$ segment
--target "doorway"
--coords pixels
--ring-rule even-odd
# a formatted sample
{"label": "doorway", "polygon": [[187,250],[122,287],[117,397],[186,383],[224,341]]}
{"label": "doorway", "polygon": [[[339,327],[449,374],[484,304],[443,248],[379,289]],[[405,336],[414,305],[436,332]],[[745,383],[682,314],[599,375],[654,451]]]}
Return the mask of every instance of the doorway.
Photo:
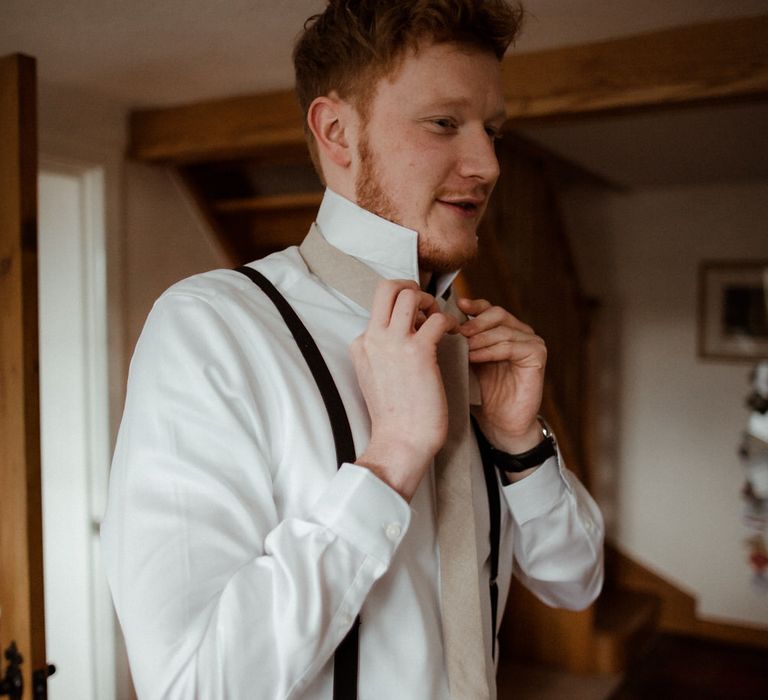
{"label": "doorway", "polygon": [[113,700],[115,696],[115,653],[113,613],[99,558],[98,529],[105,502],[110,450],[108,402],[104,200],[104,174],[102,168],[78,163],[43,159],[38,176],[39,225],[38,248],[39,269],[40,380],[43,517],[47,657],[58,669],[49,681],[48,692],[51,699]]}

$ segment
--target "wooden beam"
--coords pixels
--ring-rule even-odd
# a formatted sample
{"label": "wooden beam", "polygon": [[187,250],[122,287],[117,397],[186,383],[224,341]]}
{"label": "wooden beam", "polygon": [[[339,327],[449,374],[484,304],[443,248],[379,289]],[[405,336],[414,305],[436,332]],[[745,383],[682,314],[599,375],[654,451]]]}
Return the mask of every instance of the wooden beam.
{"label": "wooden beam", "polygon": [[169,108],[133,112],[130,117],[130,138],[129,155],[139,160],[172,162],[180,164],[204,160],[222,159],[262,153],[282,152],[299,153],[307,159],[300,108],[292,91],[275,92],[216,100]]}
{"label": "wooden beam", "polygon": [[597,43],[513,55],[504,61],[503,70],[507,109],[511,120],[552,117],[618,110],[665,107],[718,100],[768,97],[768,16],[758,16],[676,28]]}
{"label": "wooden beam", "polygon": [[235,199],[221,200],[214,203],[214,210],[221,213],[239,213],[248,212],[252,213],[269,212],[275,212],[287,210],[308,209],[316,211],[320,205],[323,197],[323,191],[303,192]]}
{"label": "wooden beam", "polygon": [[[511,55],[503,60],[503,71],[506,101],[511,122],[622,110],[647,109],[723,100],[768,97],[768,15],[677,28],[592,44]],[[139,160],[180,163],[214,159],[288,153],[298,158],[307,158],[300,110],[292,91],[281,91],[132,113],[130,123],[130,155]]]}

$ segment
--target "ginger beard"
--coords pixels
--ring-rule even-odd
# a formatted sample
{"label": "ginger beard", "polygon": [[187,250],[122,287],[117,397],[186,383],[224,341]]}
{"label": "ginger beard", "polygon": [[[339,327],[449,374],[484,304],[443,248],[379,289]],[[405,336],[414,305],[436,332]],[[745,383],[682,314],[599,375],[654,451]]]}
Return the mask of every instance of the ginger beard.
{"label": "ginger beard", "polygon": [[[404,220],[395,204],[385,190],[379,172],[377,157],[371,148],[366,127],[363,126],[358,144],[359,169],[355,184],[355,193],[357,205],[387,220],[407,228],[413,228]],[[477,255],[477,237],[453,236],[439,232],[417,230],[419,270],[439,274],[449,273],[460,269]]]}

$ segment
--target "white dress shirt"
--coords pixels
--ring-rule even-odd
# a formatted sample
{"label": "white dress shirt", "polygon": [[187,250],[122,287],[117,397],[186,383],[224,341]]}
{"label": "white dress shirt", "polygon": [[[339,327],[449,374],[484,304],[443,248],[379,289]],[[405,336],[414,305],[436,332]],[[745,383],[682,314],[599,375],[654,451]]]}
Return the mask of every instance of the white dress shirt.
{"label": "white dress shirt", "polygon": [[[359,690],[360,700],[443,700],[449,698],[442,654],[439,569],[432,472],[425,477],[410,505],[367,469],[348,463],[337,469],[329,419],[309,369],[277,310],[253,282],[235,271],[217,270],[184,280],[161,295],[148,318],[131,363],[126,404],[113,462],[108,509],[102,528],[103,555],[139,698],[261,699],[282,698],[332,699],[333,653],[357,615],[361,615]],[[552,457],[529,477],[503,488],[499,582],[499,623],[513,572],[546,603],[572,608],[586,607],[596,596],[602,583],[602,518],[592,499],[571,473]],[[312,333],[336,382],[347,411],[358,453],[367,446],[371,425],[348,353],[349,343],[366,329],[369,313],[310,274],[295,247],[251,263],[281,290]],[[416,233],[386,221],[327,190],[316,221],[326,240],[390,278],[418,279]],[[488,592],[488,516],[481,464],[477,454],[471,468],[475,484],[482,593]],[[490,654],[490,607],[485,596],[486,644]]]}

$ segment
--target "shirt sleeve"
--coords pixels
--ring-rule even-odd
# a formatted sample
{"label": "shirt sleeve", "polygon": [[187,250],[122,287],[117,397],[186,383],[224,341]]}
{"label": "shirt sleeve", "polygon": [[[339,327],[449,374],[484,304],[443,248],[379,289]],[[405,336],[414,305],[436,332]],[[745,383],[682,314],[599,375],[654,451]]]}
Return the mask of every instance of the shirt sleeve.
{"label": "shirt sleeve", "polygon": [[[373,583],[385,573],[410,521],[410,506],[366,469],[347,464],[330,477],[306,513],[281,517],[274,490],[275,456],[267,435],[277,416],[264,414],[269,389],[254,382],[251,362],[232,331],[206,300],[180,294],[166,294],[153,308],[132,361],[126,403],[113,462],[108,508],[102,528],[102,556],[123,631],[139,698],[293,698],[320,673],[355,620]],[[279,465],[299,469],[303,465]]]}
{"label": "shirt sleeve", "polygon": [[573,473],[560,465],[559,456],[550,458],[528,477],[502,488],[511,513],[514,531],[514,572],[523,584],[545,603],[551,606],[575,610],[584,609],[593,602],[600,592],[603,581],[603,549],[604,527],[600,510],[590,495]]}

